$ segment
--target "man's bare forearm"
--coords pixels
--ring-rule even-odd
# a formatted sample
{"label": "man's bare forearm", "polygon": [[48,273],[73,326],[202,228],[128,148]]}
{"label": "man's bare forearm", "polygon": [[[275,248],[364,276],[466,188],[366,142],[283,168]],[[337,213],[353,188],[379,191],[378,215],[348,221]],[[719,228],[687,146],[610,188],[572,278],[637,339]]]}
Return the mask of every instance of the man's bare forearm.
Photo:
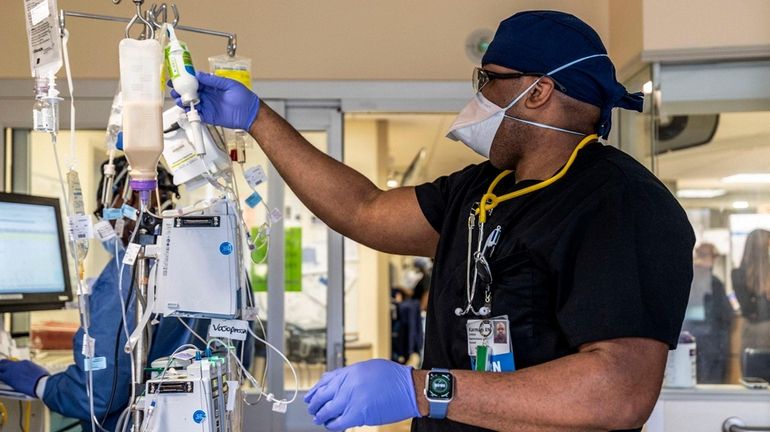
{"label": "man's bare forearm", "polygon": [[[662,369],[659,354],[651,359],[635,358],[627,362],[601,352],[585,351],[513,373],[484,373],[461,370],[452,371],[456,379],[455,396],[449,407],[448,418],[454,421],[500,431],[548,432],[553,431],[602,431],[640,427],[652,408],[659,392]],[[423,416],[428,414],[428,403],[423,394],[426,371],[413,371],[419,410]],[[635,369],[637,363],[641,365],[646,361],[653,363],[652,368],[641,366]]]}
{"label": "man's bare forearm", "polygon": [[[384,192],[360,173],[327,155],[313,146],[287,122],[263,103],[258,116],[249,130],[288,185],[311,211],[333,229],[350,238],[375,249],[396,253],[422,255],[432,255],[438,235],[431,229],[420,210],[413,188],[405,188]],[[411,236],[410,241],[403,241]]]}

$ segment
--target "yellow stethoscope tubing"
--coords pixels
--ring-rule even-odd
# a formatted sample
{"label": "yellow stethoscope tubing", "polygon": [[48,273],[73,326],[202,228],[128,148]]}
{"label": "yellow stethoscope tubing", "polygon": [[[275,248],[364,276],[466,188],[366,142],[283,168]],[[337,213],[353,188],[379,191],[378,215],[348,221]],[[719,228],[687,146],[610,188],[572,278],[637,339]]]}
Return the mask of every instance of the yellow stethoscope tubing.
{"label": "yellow stethoscope tubing", "polygon": [[506,170],[500,173],[489,186],[487,193],[482,196],[478,207],[475,212],[479,217],[479,223],[485,223],[488,211],[494,209],[499,203],[513,199],[533,192],[546,187],[561,179],[568,171],[575,160],[579,151],[589,143],[598,139],[598,134],[590,134],[583,138],[573,151],[565,165],[553,176],[536,184],[524,188],[501,196],[496,196],[493,192],[495,188],[501,180],[513,172],[512,170]]}

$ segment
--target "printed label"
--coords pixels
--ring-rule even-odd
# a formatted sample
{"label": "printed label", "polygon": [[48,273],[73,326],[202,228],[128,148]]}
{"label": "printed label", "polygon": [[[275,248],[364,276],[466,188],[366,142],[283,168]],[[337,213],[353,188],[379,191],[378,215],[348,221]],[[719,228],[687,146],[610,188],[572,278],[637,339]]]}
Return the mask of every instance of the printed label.
{"label": "printed label", "polygon": [[134,221],[136,221],[138,217],[138,210],[129,205],[125,204],[122,207],[122,215]]}
{"label": "printed label", "polygon": [[229,242],[223,242],[222,244],[221,242],[219,249],[221,254],[226,256],[231,254],[233,251],[233,245]]}
{"label": "printed label", "polygon": [[201,410],[196,410],[193,414],[193,420],[198,424],[202,423],[206,418],[206,414],[205,411]]}
{"label": "printed label", "polygon": [[81,351],[82,355],[88,359],[93,357],[95,352],[95,339],[89,336],[84,334],[83,336],[82,347]]}
{"label": "printed label", "polygon": [[252,188],[256,188],[260,184],[264,182],[267,178],[266,174],[261,166],[258,165],[247,169],[244,173],[245,178],[247,182]]}
{"label": "printed label", "polygon": [[136,243],[130,243],[127,248],[124,256],[123,263],[130,266],[133,266],[135,262],[139,252],[141,248],[141,245]]}
{"label": "printed label", "polygon": [[84,365],[84,369],[87,373],[90,370],[96,371],[106,369],[107,365],[106,358],[102,356],[103,357],[98,357],[89,359],[85,359]]}
{"label": "printed label", "polygon": [[116,220],[123,216],[123,209],[121,208],[104,208],[102,213],[103,219],[108,220]]}
{"label": "printed label", "polygon": [[222,320],[212,319],[209,328],[209,337],[214,337],[225,338],[243,341],[245,340],[247,336],[249,323],[247,321],[239,320]]}
{"label": "printed label", "polygon": [[255,207],[262,201],[262,197],[256,192],[254,192],[247,198],[246,198],[245,202],[250,208],[254,208]]}
{"label": "printed label", "polygon": [[75,240],[86,240],[94,236],[92,221],[89,215],[77,214],[69,218],[69,225],[72,236]]}
{"label": "printed label", "polygon": [[97,239],[103,242],[110,240],[116,237],[115,231],[110,223],[104,220],[103,220],[94,225],[94,229]]}

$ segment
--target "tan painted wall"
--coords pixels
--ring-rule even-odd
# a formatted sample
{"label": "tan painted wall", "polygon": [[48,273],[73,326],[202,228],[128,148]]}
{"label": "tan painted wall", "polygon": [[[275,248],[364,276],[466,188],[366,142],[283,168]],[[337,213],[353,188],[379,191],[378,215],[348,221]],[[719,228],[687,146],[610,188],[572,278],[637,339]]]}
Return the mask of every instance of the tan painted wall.
{"label": "tan painted wall", "polygon": [[[241,52],[255,60],[254,77],[261,79],[424,79],[428,80],[467,79],[472,65],[466,56],[464,46],[467,35],[477,28],[495,29],[499,21],[518,11],[528,9],[556,9],[574,13],[593,25],[606,41],[609,31],[609,0],[520,0],[516,1],[440,0],[326,0],[322,1],[302,0],[175,0],[181,10],[183,24],[238,32]],[[121,24],[93,22],[70,18],[67,25],[71,30],[71,56],[74,76],[81,78],[112,78],[118,75],[117,45],[124,32]],[[1,0],[0,36],[5,60],[0,65],[0,78],[25,77],[29,75],[28,56],[22,0]],[[130,16],[133,4],[128,0],[115,7],[109,0],[59,0],[59,8],[95,13]],[[197,64],[206,66],[206,57],[226,51],[224,39],[185,34]]]}
{"label": "tan painted wall", "polygon": [[609,51],[619,73],[628,67],[632,66],[640,56],[643,46],[643,0],[614,0],[609,2]]}
{"label": "tan painted wall", "polygon": [[[645,50],[653,50],[765,45],[770,44],[770,2],[763,0],[737,0],[733,1],[715,0],[644,0],[644,32],[643,45]],[[613,0],[613,2],[625,3],[625,0]]]}

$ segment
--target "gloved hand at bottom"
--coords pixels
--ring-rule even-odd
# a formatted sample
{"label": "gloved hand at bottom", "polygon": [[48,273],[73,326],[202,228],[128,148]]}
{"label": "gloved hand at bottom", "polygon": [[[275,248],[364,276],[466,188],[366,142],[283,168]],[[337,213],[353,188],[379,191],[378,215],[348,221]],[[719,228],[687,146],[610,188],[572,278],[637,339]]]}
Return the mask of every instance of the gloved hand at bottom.
{"label": "gloved hand at bottom", "polygon": [[394,362],[380,359],[374,359],[324,374],[320,381],[312,388],[304,399],[308,406],[308,412],[314,417],[314,424],[323,424],[328,430],[342,430],[353,427],[366,425],[371,426],[393,423],[415,417],[421,417],[417,405],[411,368]]}
{"label": "gloved hand at bottom", "polygon": [[35,390],[38,382],[42,378],[50,374],[42,367],[29,360],[18,361],[6,360],[0,360],[0,380],[19,392],[33,397],[37,397]]}

